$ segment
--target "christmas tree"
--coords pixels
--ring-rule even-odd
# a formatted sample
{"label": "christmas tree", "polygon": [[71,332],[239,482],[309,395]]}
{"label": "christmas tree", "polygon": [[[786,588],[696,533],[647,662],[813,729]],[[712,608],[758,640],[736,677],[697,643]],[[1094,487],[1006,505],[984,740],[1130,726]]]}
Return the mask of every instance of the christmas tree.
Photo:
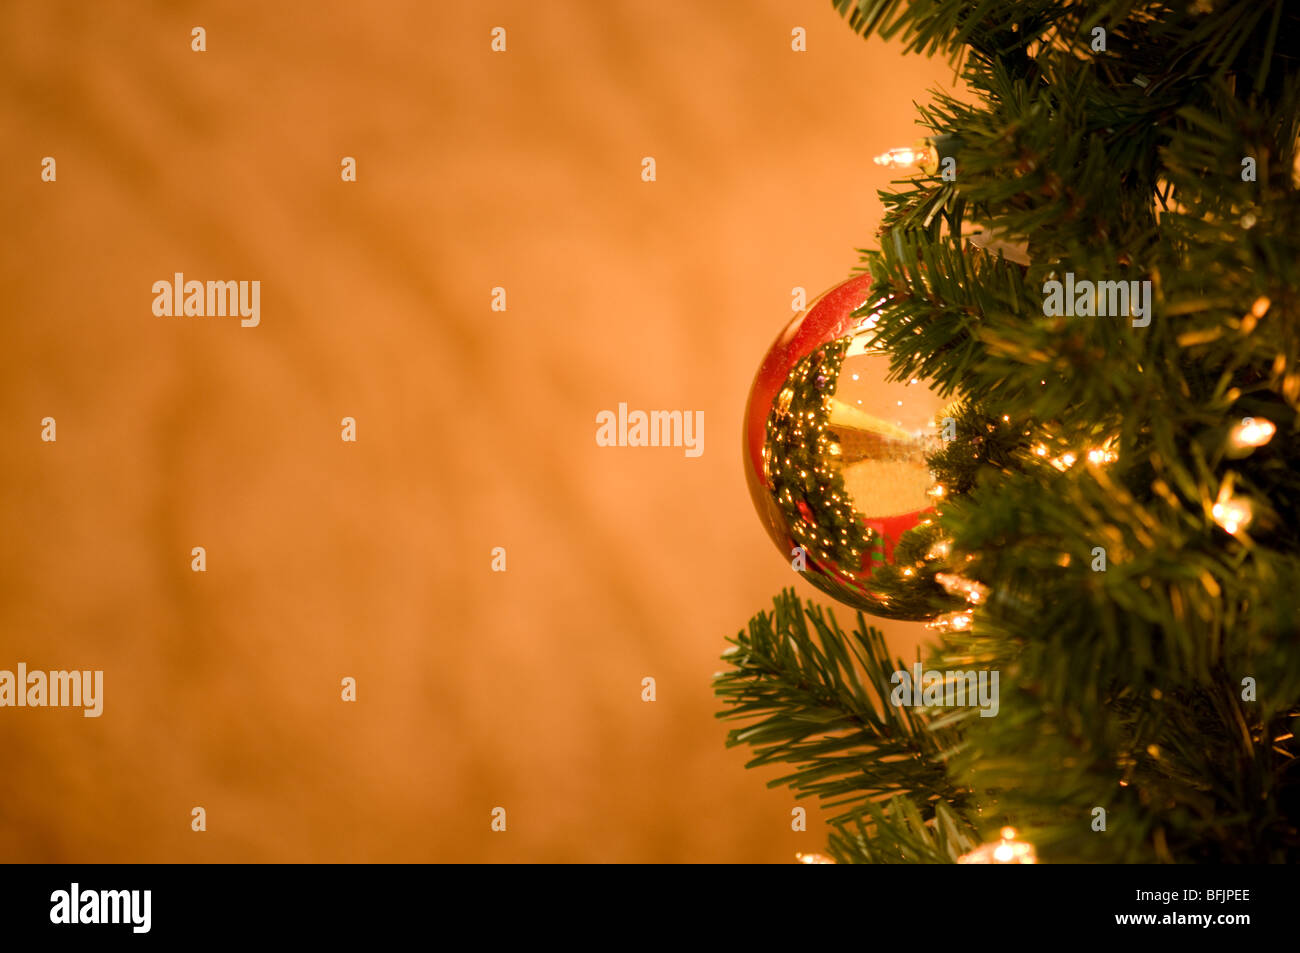
{"label": "christmas tree", "polygon": [[[936,636],[924,670],[997,673],[997,710],[897,701],[912,665],[890,657],[882,636],[860,612],[848,631],[828,612],[785,591],[736,638],[714,687],[734,728],[727,743],[753,746],[752,765],[786,765],[790,772],[772,782],[822,802],[835,828],[827,851],[837,862],[940,862],[1020,859],[1035,848],[1040,862],[1295,862],[1300,859],[1300,533],[1296,510],[1300,497],[1300,300],[1300,75],[1294,54],[1300,11],[1277,0],[1172,2],[1030,0],[834,0],[852,30],[904,43],[910,52],[951,55],[973,97],[940,95],[918,112],[928,138],[883,160],[916,167],[883,196],[887,218],[859,268],[873,279],[876,343],[890,353],[891,380],[926,378],[955,407],[948,442],[928,459],[942,496],[927,529],[943,546],[899,545],[916,578],[881,573],[883,592],[922,609]],[[843,518],[824,528],[842,538]]]}

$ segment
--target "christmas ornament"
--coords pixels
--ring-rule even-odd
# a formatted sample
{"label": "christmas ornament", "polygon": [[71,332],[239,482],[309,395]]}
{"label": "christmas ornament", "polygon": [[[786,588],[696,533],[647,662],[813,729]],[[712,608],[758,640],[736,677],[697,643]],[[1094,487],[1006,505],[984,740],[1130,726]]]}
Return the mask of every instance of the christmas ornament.
{"label": "christmas ornament", "polygon": [[945,402],[922,381],[887,382],[890,356],[876,344],[875,316],[852,314],[872,300],[870,276],[861,275],[830,289],[794,318],[773,344],[754,379],[745,416],[745,467],[751,495],[766,530],[784,554],[813,584],[842,602],[882,616],[901,618],[877,585],[882,567],[895,565],[895,550],[902,534],[921,525],[939,495],[926,460],[938,447]]}
{"label": "christmas ornament", "polygon": [[1015,828],[1005,827],[1001,831],[1001,841],[985,844],[958,858],[957,864],[1037,864],[1036,850],[1031,843],[1016,840]]}

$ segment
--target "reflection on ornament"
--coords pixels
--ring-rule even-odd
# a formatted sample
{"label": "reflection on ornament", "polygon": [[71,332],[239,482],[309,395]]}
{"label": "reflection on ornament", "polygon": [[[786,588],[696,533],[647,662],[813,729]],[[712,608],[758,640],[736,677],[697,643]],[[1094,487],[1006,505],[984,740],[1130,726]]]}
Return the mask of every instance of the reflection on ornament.
{"label": "reflection on ornament", "polygon": [[1065,454],[1052,460],[1051,463],[1057,469],[1063,471],[1073,466],[1077,458],[1073,452],[1066,452]]}
{"label": "reflection on ornament", "polygon": [[920,526],[935,500],[927,457],[942,447],[936,422],[944,417],[945,403],[925,382],[888,382],[890,357],[877,343],[875,315],[852,316],[872,301],[870,276],[862,275],[832,288],[794,318],[770,349],[754,380],[745,415],[745,471],[753,500],[766,529],[788,560],[796,548],[803,552],[806,579],[842,602],[884,616],[900,617],[873,584],[883,567],[895,567],[895,549],[903,533]]}
{"label": "reflection on ornament", "polygon": [[1232,430],[1229,437],[1230,448],[1234,451],[1245,451],[1244,455],[1254,449],[1265,445],[1270,441],[1276,432],[1276,426],[1270,421],[1264,418],[1256,418],[1246,417],[1237,425]]}
{"label": "reflection on ornament", "polygon": [[1095,465],[1101,465],[1111,463],[1118,459],[1118,454],[1114,447],[1114,441],[1109,441],[1102,446],[1090,449],[1087,454],[1088,462]]}
{"label": "reflection on ornament", "polygon": [[797,852],[795,856],[798,862],[804,864],[835,864],[834,860],[820,853],[811,853]]}
{"label": "reflection on ornament", "polygon": [[956,863],[963,864],[1037,864],[1036,851],[1031,843],[1016,840],[1016,831],[1009,826],[1001,829],[1001,841],[982,845],[971,852],[959,857]]}
{"label": "reflection on ornament", "polygon": [[924,556],[928,560],[934,560],[945,559],[951,554],[951,542],[946,539],[942,539],[933,543]]}
{"label": "reflection on ornament", "polygon": [[927,628],[943,633],[951,631],[969,631],[973,624],[973,614],[967,610],[960,610],[943,614],[938,616],[926,624]]}
{"label": "reflection on ornament", "polygon": [[970,605],[979,605],[987,598],[989,591],[987,587],[976,581],[951,573],[937,573],[934,580],[951,595],[963,596]]}

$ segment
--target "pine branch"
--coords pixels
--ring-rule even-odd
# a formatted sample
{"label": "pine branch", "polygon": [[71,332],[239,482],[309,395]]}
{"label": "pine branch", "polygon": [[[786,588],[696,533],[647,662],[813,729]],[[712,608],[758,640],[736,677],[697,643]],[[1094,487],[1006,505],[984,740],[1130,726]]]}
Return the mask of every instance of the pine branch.
{"label": "pine branch", "polygon": [[715,679],[715,693],[728,707],[718,718],[751,720],[750,725],[728,731],[727,745],[749,744],[756,752],[747,767],[781,763],[797,766],[794,771],[771,781],[768,786],[789,785],[799,797],[818,797],[828,806],[843,809],[831,823],[850,823],[867,802],[898,794],[909,794],[928,804],[937,799],[959,808],[966,796],[947,780],[942,764],[956,738],[952,732],[933,732],[916,710],[890,705],[891,677],[904,663],[891,663],[882,635],[858,616],[858,626],[849,637],[830,614],[811,603],[805,607],[791,589],[775,598],[773,614],[761,613],[736,638],[724,658],[733,668]]}
{"label": "pine branch", "polygon": [[[881,194],[887,212],[878,250],[861,253],[881,297],[870,304],[895,379],[921,377],[956,399],[957,438],[930,461],[948,491],[934,524],[898,547],[916,569],[909,585],[882,569],[881,580],[914,611],[952,608],[935,575],[955,571],[988,587],[971,630],[947,635],[942,658],[1002,673],[999,716],[929,721],[887,705],[889,668],[879,636],[861,622],[852,637],[786,593],[736,641],[735,670],[718,681],[730,716],[757,720],[728,739],[755,745],[754,765],[785,762],[796,770],[778,781],[843,808],[830,850],[843,862],[942,862],[972,843],[970,817],[1006,817],[1035,841],[1045,861],[1294,861],[1300,857],[1300,657],[1294,637],[1300,597],[1300,73],[1291,38],[1300,33],[1300,10],[1275,0],[1156,5],[1136,0],[935,0],[835,0],[855,32],[958,58],[975,101],[940,95],[920,115],[931,133],[960,139],[955,182],[920,175]],[[1098,280],[1151,282],[1152,321],[1141,329],[1122,319],[1048,315],[1044,284],[1067,273]],[[1032,265],[1019,266],[967,244],[964,223],[1027,242]],[[1276,425],[1271,443],[1230,454],[1232,430],[1248,415]],[[1227,533],[1214,505],[1229,490],[1252,503],[1251,523]],[[928,559],[924,546],[940,531],[951,540],[951,557]]]}
{"label": "pine branch", "polygon": [[857,816],[852,823],[839,826],[829,839],[828,849],[831,856],[841,864],[953,863],[962,855],[971,851],[978,843],[964,821],[942,801],[935,803],[932,817],[927,822],[914,802],[902,796],[895,796],[883,804],[868,802],[865,806],[865,816]]}

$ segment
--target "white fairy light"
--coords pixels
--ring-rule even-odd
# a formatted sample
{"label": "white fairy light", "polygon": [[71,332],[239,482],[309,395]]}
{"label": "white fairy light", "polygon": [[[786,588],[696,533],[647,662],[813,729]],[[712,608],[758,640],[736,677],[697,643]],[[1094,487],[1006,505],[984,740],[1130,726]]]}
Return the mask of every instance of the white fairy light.
{"label": "white fairy light", "polygon": [[1232,430],[1229,437],[1230,446],[1235,450],[1249,450],[1266,445],[1272,438],[1276,432],[1276,425],[1264,418],[1257,418],[1245,417]]}

